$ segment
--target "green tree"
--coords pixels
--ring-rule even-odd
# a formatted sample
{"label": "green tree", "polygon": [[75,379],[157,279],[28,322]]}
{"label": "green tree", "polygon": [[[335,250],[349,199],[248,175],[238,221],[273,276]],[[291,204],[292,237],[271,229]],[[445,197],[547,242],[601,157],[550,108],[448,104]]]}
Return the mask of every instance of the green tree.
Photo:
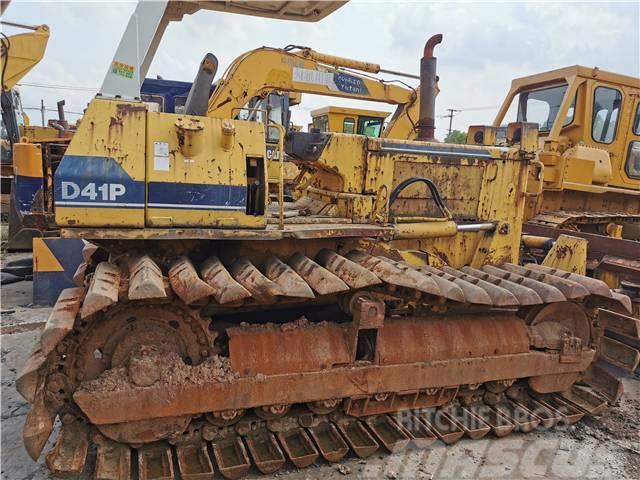
{"label": "green tree", "polygon": [[462,144],[466,143],[466,139],[468,133],[457,130],[452,130],[450,134],[447,135],[445,139],[445,143]]}

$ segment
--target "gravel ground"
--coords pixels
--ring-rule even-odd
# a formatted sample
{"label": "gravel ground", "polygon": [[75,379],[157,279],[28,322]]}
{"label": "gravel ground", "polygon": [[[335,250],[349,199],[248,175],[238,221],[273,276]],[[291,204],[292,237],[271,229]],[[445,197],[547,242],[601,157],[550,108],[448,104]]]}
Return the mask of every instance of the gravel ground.
{"label": "gravel ground", "polygon": [[[308,479],[379,478],[393,479],[470,478],[546,478],[553,479],[576,478],[640,478],[640,382],[637,377],[625,379],[626,393],[622,400],[599,418],[589,418],[573,426],[523,434],[513,434],[501,440],[490,436],[478,441],[464,440],[446,448],[440,441],[425,450],[408,450],[394,455],[376,454],[366,462],[354,457],[347,457],[337,466],[320,461],[303,471],[286,467],[273,476],[283,479],[298,480]],[[31,284],[26,281],[2,287],[2,315],[0,326],[2,399],[1,450],[1,478],[9,480],[37,480],[50,478],[42,457],[37,463],[29,458],[22,446],[21,433],[28,406],[15,390],[15,375],[28,355],[50,310],[49,308],[30,308]],[[265,478],[255,472],[246,478]],[[90,479],[91,475],[82,475],[83,479]]]}

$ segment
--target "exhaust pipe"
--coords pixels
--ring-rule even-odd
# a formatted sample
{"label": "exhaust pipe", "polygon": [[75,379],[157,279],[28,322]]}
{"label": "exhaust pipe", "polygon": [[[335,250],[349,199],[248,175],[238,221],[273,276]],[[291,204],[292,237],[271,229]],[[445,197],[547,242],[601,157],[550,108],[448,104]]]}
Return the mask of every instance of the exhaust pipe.
{"label": "exhaust pipe", "polygon": [[64,99],[57,102],[58,120],[58,122],[65,130],[68,129],[68,123],[65,118],[64,108],[65,104],[66,103]]}
{"label": "exhaust pipe", "polygon": [[211,53],[207,53],[201,63],[189,93],[185,105],[185,114],[203,116],[207,115],[209,97],[212,83],[216,74],[218,66],[218,59]]}
{"label": "exhaust pipe", "polygon": [[433,140],[435,137],[435,101],[437,89],[437,85],[436,66],[437,60],[433,55],[433,51],[436,45],[440,44],[443,38],[443,34],[438,34],[431,37],[426,43],[424,49],[424,54],[421,60],[420,71],[420,92],[419,119],[417,123],[417,140]]}

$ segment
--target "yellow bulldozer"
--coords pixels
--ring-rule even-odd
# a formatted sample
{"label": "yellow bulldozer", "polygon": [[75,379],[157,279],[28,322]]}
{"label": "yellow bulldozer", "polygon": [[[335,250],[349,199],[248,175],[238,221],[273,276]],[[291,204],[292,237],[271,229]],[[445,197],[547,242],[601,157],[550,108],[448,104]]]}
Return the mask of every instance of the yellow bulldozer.
{"label": "yellow bulldozer", "polygon": [[[319,21],[342,3],[260,2],[141,2],[130,20],[100,92],[92,101],[55,174],[55,216],[63,237],[90,240],[76,278],[78,286],[63,291],[31,356],[17,378],[17,390],[32,404],[24,428],[25,448],[38,460],[59,418],[63,426],[45,462],[54,475],[67,476],[83,472],[90,444],[96,444],[95,478],[210,478],[215,471],[232,480],[246,474],[251,466],[268,475],[289,462],[302,469],[320,458],[336,463],[350,451],[365,459],[382,447],[395,452],[411,443],[422,448],[438,439],[449,445],[466,435],[472,439],[576,421],[588,414],[599,414],[622,394],[621,383],[596,362],[604,329],[597,317],[598,307],[631,309],[631,301],[599,280],[537,264],[519,264],[529,170],[535,167],[539,132],[525,123],[514,124],[523,134],[507,146],[451,145],[435,142],[436,48],[442,37],[428,39],[421,62],[416,141],[327,132],[288,132],[276,122],[236,119],[234,98],[254,98],[253,91],[224,90],[209,97],[214,62],[205,57],[181,115],[154,111],[140,99],[139,87],[167,23],[202,8],[303,21]],[[268,140],[276,137],[278,158],[289,157],[300,170],[293,202],[284,203],[282,169],[277,201],[271,202],[266,181]],[[301,57],[294,62],[288,74],[313,88],[362,88],[349,72],[309,66]]]}

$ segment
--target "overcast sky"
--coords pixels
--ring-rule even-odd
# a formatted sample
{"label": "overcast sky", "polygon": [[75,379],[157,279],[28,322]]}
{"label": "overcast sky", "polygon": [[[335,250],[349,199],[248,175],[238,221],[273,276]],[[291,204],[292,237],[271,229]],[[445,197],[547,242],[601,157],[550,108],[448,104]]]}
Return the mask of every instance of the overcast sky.
{"label": "overcast sky", "polygon": [[[513,78],[575,64],[591,66],[640,77],[640,2],[592,3],[523,2],[519,3],[480,2],[470,3],[434,2],[378,2],[353,0],[324,20],[315,24],[279,21],[205,11],[201,11],[169,26],[150,69],[149,76],[191,81],[204,54],[212,51],[220,61],[219,73],[240,53],[263,45],[281,47],[290,44],[305,45],[322,52],[378,63],[384,68],[418,74],[420,57],[426,39],[436,33],[443,33],[444,41],[436,50],[441,92],[437,100],[437,115],[445,115],[447,108],[463,109],[454,119],[453,127],[464,131],[469,124],[490,124]],[[54,109],[56,100],[66,98],[68,111],[81,112],[100,86],[129,18],[135,7],[135,2],[49,2],[14,0],[2,16],[7,20],[30,24],[47,23],[52,31],[44,60],[25,77],[24,82],[79,88],[67,90],[21,86],[25,107],[38,107],[42,98],[47,106]],[[296,124],[307,125],[310,110],[328,104],[380,108],[380,104],[306,95],[292,118]],[[437,118],[437,137],[445,137],[448,119]],[[40,124],[40,112],[29,110],[33,123]],[[5,34],[18,33],[15,29],[3,27]],[[381,109],[392,111],[393,107],[384,105]]]}

